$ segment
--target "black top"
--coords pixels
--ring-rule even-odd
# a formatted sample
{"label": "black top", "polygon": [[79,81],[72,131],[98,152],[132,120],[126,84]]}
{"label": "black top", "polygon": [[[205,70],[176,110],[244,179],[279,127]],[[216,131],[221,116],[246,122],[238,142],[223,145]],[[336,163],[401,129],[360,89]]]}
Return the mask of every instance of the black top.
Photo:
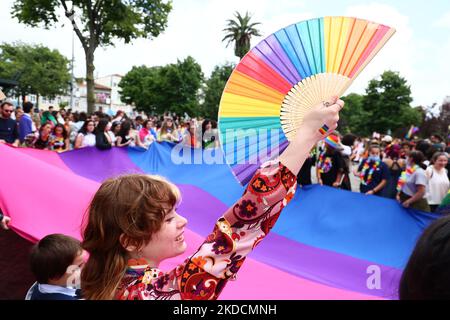
{"label": "black top", "polygon": [[0,140],[4,140],[8,143],[14,143],[15,140],[19,139],[19,133],[18,126],[16,121],[10,118],[9,119],[5,119],[0,117]]}
{"label": "black top", "polygon": [[[360,191],[361,193],[365,193],[369,191],[374,189],[382,180],[386,180],[387,181],[389,177],[389,169],[385,163],[381,161],[380,160],[380,164],[372,174],[372,178],[369,184],[367,185],[366,185],[362,183],[360,185]],[[369,174],[370,171],[373,164],[372,162],[369,162],[369,169],[367,169],[364,175],[365,182],[366,181],[367,181]],[[361,163],[358,169],[359,172],[361,172],[364,165],[368,160],[364,159]],[[380,190],[376,193],[379,193],[383,190]]]}
{"label": "black top", "polygon": [[124,144],[131,140],[133,140],[130,136],[126,135],[119,135],[121,138],[121,144]]}
{"label": "black top", "polygon": [[106,150],[111,149],[112,145],[111,144],[107,138],[104,132],[101,132],[96,134],[96,147],[101,150]]}
{"label": "black top", "polygon": [[297,176],[297,183],[300,185],[310,185],[312,184],[311,175],[311,170],[313,163],[313,159],[309,156],[305,161],[299,172]]}
{"label": "black top", "polygon": [[344,173],[345,165],[341,154],[337,151],[326,151],[322,160],[330,163],[330,167],[325,170],[326,171],[319,174],[324,185],[332,186],[336,179],[339,173]]}
{"label": "black top", "polygon": [[34,143],[34,148],[39,149],[47,149],[49,145],[50,141],[50,136],[48,136],[47,140],[42,140],[40,135]]}

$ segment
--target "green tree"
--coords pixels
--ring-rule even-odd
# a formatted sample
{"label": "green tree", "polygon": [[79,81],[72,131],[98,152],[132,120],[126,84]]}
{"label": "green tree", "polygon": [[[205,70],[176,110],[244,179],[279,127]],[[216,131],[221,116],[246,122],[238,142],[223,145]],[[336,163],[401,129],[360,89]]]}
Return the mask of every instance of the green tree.
{"label": "green tree", "polygon": [[122,39],[126,44],[137,38],[149,38],[156,37],[167,27],[168,15],[172,8],[171,2],[165,2],[158,0],[72,0],[73,8],[68,8],[67,0],[15,0],[12,10],[12,15],[24,24],[34,27],[43,26],[48,29],[62,19],[56,12],[61,6],[65,11],[66,17],[71,21],[73,29],[81,43],[85,53],[87,90],[87,96],[88,112],[93,112],[95,107],[94,84],[94,55],[97,48],[112,45],[115,39]]}
{"label": "green tree", "polygon": [[421,121],[421,112],[416,108],[412,108],[410,104],[412,101],[410,87],[405,79],[400,76],[398,72],[389,71],[385,71],[380,78],[371,80],[366,90],[366,94],[363,99],[362,104],[363,109],[369,116],[366,122],[366,126],[369,133],[374,131],[381,132],[387,132],[389,129],[395,132],[398,128],[407,127],[411,125],[420,125]]}
{"label": "green tree", "polygon": [[121,91],[121,95],[126,103],[134,103],[136,107],[139,111],[162,113],[167,110],[181,114],[185,112],[191,115],[195,115],[199,113],[200,109],[199,104],[199,91],[203,82],[203,74],[200,66],[192,57],[188,57],[182,61],[178,60],[176,64],[171,64],[160,67],[145,67],[147,66],[135,67],[126,74],[119,84]]}
{"label": "green tree", "polygon": [[171,111],[181,114],[186,112],[190,115],[198,114],[200,109],[199,102],[199,91],[204,80],[204,76],[200,65],[190,56],[182,61],[178,60],[176,64],[170,64],[160,70],[161,76],[160,97],[162,98],[159,105]]}
{"label": "green tree", "polygon": [[202,104],[202,115],[207,118],[217,120],[218,113],[218,109],[220,102],[221,97],[226,84],[234,68],[234,64],[226,64],[221,66],[216,66],[212,72],[210,77],[206,80],[205,84],[204,95],[204,100]]}
{"label": "green tree", "polygon": [[363,109],[363,102],[364,96],[354,93],[352,93],[342,98],[345,102],[345,106],[340,113],[339,130],[343,133],[355,133],[359,135],[369,135],[370,133],[366,125],[369,120],[369,113]]}
{"label": "green tree", "polygon": [[150,113],[156,111],[157,106],[153,95],[157,89],[155,86],[159,77],[158,74],[160,67],[154,67],[150,68],[145,66],[140,66],[138,67],[134,66],[122,79],[119,84],[121,91],[121,99],[128,104],[134,104],[137,110],[141,111],[145,111]]}
{"label": "green tree", "polygon": [[27,94],[34,94],[51,98],[66,93],[70,83],[69,60],[56,50],[52,50],[41,45],[33,46],[18,42],[11,44],[3,43],[0,47],[0,78],[9,78],[17,80],[19,84],[15,91],[16,95],[22,95],[23,99]]}
{"label": "green tree", "polygon": [[250,23],[251,17],[248,12],[243,18],[239,12],[235,12],[236,19],[231,19],[227,20],[227,26],[224,30],[226,34],[222,41],[227,41],[227,48],[234,41],[234,51],[236,56],[242,59],[245,55],[250,49],[250,42],[252,36],[261,36],[258,29],[254,28],[261,23],[260,22]]}
{"label": "green tree", "polygon": [[[449,136],[450,124],[450,99],[446,99],[442,105],[433,104],[431,107],[425,108],[423,109],[422,124],[418,133],[421,137],[425,138],[429,138],[432,134],[439,134],[443,137]],[[435,114],[428,112],[431,109],[436,109],[436,106],[439,111]]]}

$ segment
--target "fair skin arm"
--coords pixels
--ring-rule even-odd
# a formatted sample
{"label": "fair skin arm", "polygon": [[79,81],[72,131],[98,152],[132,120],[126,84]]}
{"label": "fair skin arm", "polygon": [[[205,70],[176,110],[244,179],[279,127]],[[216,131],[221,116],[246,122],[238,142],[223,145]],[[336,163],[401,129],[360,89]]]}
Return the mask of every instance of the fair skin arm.
{"label": "fair skin arm", "polygon": [[136,142],[136,145],[140,147],[145,148],[144,144],[142,142],[137,131],[136,131],[134,135],[133,135]]}
{"label": "fair skin arm", "polygon": [[385,187],[385,186],[387,182],[386,178],[385,180],[384,178],[375,188],[365,193],[368,195],[372,195],[378,192]]}
{"label": "fair skin arm", "polygon": [[178,131],[174,130],[176,131],[174,131],[171,133],[167,135],[169,136],[171,141],[174,142],[178,141]]}
{"label": "fair skin arm", "polygon": [[122,138],[119,136],[118,136],[116,141],[117,147],[121,147],[128,146],[131,142],[132,140],[131,139],[126,142],[127,143],[122,143]]}
{"label": "fair skin arm", "polygon": [[111,145],[112,143],[112,142],[111,138],[107,132],[105,130],[104,134],[107,140]]}
{"label": "fair skin arm", "polygon": [[[407,208],[413,203],[421,199],[422,199],[425,194],[426,190],[425,186],[421,185],[416,185],[417,189],[417,192],[410,198],[402,203],[403,207]],[[400,201],[400,197],[398,193],[397,196],[397,200]]]}
{"label": "fair skin arm", "polygon": [[5,230],[8,230],[9,228],[8,226],[11,220],[10,217],[4,216],[3,215],[3,219],[1,221],[1,228]]}
{"label": "fair skin arm", "polygon": [[317,180],[320,185],[323,185],[323,182],[320,175],[319,169],[318,169],[316,165],[316,174]]}
{"label": "fair skin arm", "polygon": [[[121,290],[119,299],[129,297],[130,293],[138,291],[144,293],[141,297],[145,299],[151,295],[168,298],[173,296],[183,299],[190,299],[194,297],[202,299],[217,299],[221,291],[212,290],[216,284],[225,285],[228,279],[237,273],[245,258],[268,232],[276,221],[280,212],[294,196],[296,183],[295,176],[299,171],[310,151],[317,141],[323,138],[318,129],[325,123],[332,131],[336,128],[338,115],[341,105],[336,105],[326,108],[319,105],[305,117],[304,125],[299,129],[297,138],[286,148],[277,161],[266,163],[274,167],[262,166],[254,176],[254,182],[247,187],[248,191],[216,221],[213,231],[192,256],[170,272],[159,276],[155,280],[147,279],[154,285],[153,289],[143,285],[141,290],[133,285]],[[176,213],[172,207],[172,212],[166,215],[160,230],[153,234],[149,242],[141,246],[128,242],[125,234],[120,235],[119,242],[128,252],[128,256],[138,260],[142,257],[146,259],[145,263],[153,267],[158,267],[160,262],[168,258],[184,253],[187,245],[184,240],[184,228],[187,221]],[[247,232],[250,228],[243,223],[248,211],[256,218],[251,231]],[[276,183],[276,187],[272,191],[265,188],[265,179]],[[201,294],[195,293],[193,289],[202,290]],[[233,212],[239,207],[239,214]],[[204,278],[198,279],[199,274]]]}
{"label": "fair skin arm", "polygon": [[341,171],[340,170],[337,174],[337,176],[335,182],[333,183],[333,187],[339,187],[341,183],[341,180],[343,176],[343,172]]}
{"label": "fair skin arm", "polygon": [[[18,147],[19,146],[19,142],[20,142],[17,138],[11,145],[15,147]],[[0,138],[0,143],[5,144],[6,142],[5,140],[1,139]]]}
{"label": "fair skin arm", "polygon": [[75,140],[74,149],[78,149],[82,147],[83,136],[80,133]]}

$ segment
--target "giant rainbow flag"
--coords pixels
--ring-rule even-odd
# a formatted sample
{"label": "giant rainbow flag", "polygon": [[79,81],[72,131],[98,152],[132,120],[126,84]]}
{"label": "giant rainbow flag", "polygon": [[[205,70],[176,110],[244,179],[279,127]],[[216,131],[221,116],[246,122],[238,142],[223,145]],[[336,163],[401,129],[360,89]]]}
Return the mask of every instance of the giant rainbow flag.
{"label": "giant rainbow flag", "polygon": [[[400,276],[419,235],[435,216],[402,207],[392,200],[313,185],[298,191],[295,198],[283,212],[274,229],[249,257],[239,272],[237,281],[230,281],[222,293],[221,299],[395,299]],[[88,148],[61,153],[22,148],[18,149],[0,144],[1,167],[0,174],[0,206],[3,212],[12,217],[12,228],[25,238],[35,241],[50,233],[62,233],[80,238],[81,219],[92,196],[105,178],[125,173],[149,173],[163,175],[178,185],[182,192],[183,199],[179,212],[189,219],[186,237],[189,247],[187,255],[193,253],[213,227],[215,220],[240,197],[244,189],[236,180],[226,164],[176,164],[170,159],[174,146],[167,143],[154,143],[149,150],[116,148],[106,151]],[[171,268],[184,259],[184,255],[164,263],[163,269]],[[207,151],[190,150],[192,157],[203,157]]]}

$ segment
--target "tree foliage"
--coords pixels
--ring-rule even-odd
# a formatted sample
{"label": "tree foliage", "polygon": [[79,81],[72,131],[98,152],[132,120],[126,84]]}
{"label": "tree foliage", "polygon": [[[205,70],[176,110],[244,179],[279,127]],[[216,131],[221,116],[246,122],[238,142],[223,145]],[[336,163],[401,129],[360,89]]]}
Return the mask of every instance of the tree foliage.
{"label": "tree foliage", "polygon": [[207,118],[217,120],[218,110],[219,105],[222,94],[226,84],[234,68],[234,64],[225,64],[221,66],[216,66],[212,72],[210,77],[205,82],[204,96],[204,100],[202,106],[202,115]]}
{"label": "tree foliage", "polygon": [[196,115],[200,112],[199,99],[199,91],[203,82],[203,73],[199,64],[192,57],[188,57],[182,61],[178,60],[176,64],[171,64],[160,67],[149,67],[143,66],[137,67],[133,67],[131,71],[126,74],[119,84],[121,88],[121,95],[125,102],[134,104],[138,110],[148,112],[162,113],[169,110],[179,114],[186,112],[190,115]]}
{"label": "tree foliage", "polygon": [[223,29],[226,33],[222,41],[227,41],[227,47],[232,43],[234,43],[234,51],[236,56],[242,59],[245,55],[250,49],[251,36],[260,36],[259,30],[255,28],[257,25],[261,24],[260,22],[250,23],[251,17],[248,12],[243,17],[239,12],[235,12],[235,19],[231,19],[227,20],[227,27]]}
{"label": "tree foliage", "polygon": [[52,50],[41,45],[31,45],[18,42],[10,44],[5,43],[0,46],[0,78],[15,79],[19,83],[17,88],[13,89],[15,94],[24,96],[31,94],[53,98],[58,95],[65,94],[70,84],[69,60],[56,50]]}
{"label": "tree foliage", "polygon": [[366,94],[363,99],[362,103],[363,109],[367,113],[369,117],[366,122],[368,131],[370,133],[374,131],[381,132],[395,131],[397,128],[408,127],[411,125],[420,125],[421,119],[421,114],[419,110],[410,106],[412,100],[410,87],[405,79],[396,72],[390,71],[385,71],[380,78],[371,80],[366,90]]}
{"label": "tree foliage", "polygon": [[367,112],[363,108],[363,95],[352,93],[342,98],[345,102],[345,106],[340,113],[339,130],[343,133],[350,133],[369,134],[365,131],[367,131],[366,122],[369,116]]}
{"label": "tree foliage", "polygon": [[133,40],[139,38],[149,38],[156,37],[167,27],[168,15],[172,8],[171,1],[165,2],[161,0],[73,0],[73,8],[68,8],[67,1],[63,0],[15,0],[12,9],[12,15],[22,23],[34,27],[40,27],[49,28],[64,19],[57,13],[61,8],[65,10],[65,15],[71,22],[74,30],[83,47],[86,58],[86,73],[88,104],[88,112],[93,112],[95,107],[94,86],[94,54],[97,48],[112,45],[116,39],[129,43]]}
{"label": "tree foliage", "polygon": [[[420,127],[420,131],[418,132],[419,136],[426,138],[434,134],[438,134],[443,137],[447,137],[450,133],[450,100],[448,97],[439,107],[439,113],[436,115],[431,115],[427,114],[426,110],[423,111],[423,121]],[[434,105],[431,107],[433,108],[436,106]]]}

